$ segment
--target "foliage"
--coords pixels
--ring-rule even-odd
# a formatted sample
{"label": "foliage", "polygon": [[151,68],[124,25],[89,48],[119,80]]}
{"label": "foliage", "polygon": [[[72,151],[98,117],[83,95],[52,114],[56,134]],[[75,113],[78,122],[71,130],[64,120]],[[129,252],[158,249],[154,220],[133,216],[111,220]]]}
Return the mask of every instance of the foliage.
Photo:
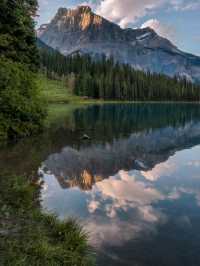
{"label": "foliage", "polygon": [[0,10],[1,14],[0,19],[0,139],[16,138],[21,137],[28,136],[37,132],[42,128],[45,112],[43,105],[42,105],[35,80],[35,75],[31,72],[36,72],[39,61],[39,56],[36,44],[36,39],[34,27],[34,18],[37,8],[37,0],[0,0]]}
{"label": "foliage", "polygon": [[1,228],[0,233],[0,265],[9,266],[14,266],[18,265],[23,266],[47,265],[58,266],[64,265],[69,266],[73,266],[77,265],[82,266],[88,266],[93,265],[93,259],[92,252],[87,243],[87,235],[79,224],[73,220],[59,221],[55,216],[41,213],[37,199],[37,195],[39,188],[35,182],[30,182],[24,177],[12,176],[1,173],[0,178],[0,224]]}
{"label": "foliage", "polygon": [[74,93],[79,96],[86,96],[97,99],[114,100],[154,101],[200,101],[200,87],[190,82],[185,79],[181,79],[177,77],[171,78],[161,74],[139,71],[134,69],[130,66],[125,64],[119,64],[112,59],[106,59],[103,55],[101,59],[95,61],[88,55],[80,56],[79,54],[68,57],[63,56],[58,51],[54,52],[47,49],[41,49],[40,53],[42,66],[48,77],[55,78],[73,73],[75,74],[75,82]]}
{"label": "foliage", "polygon": [[23,137],[38,132],[42,128],[46,112],[44,110],[42,106],[43,104],[40,98],[39,94],[35,80],[35,75],[29,71],[27,67],[19,63],[14,63],[10,60],[1,57],[0,60],[0,133],[1,131],[0,138],[8,138]]}
{"label": "foliage", "polygon": [[37,0],[0,0],[0,14],[1,12],[0,21],[0,54],[7,58],[11,59],[16,62],[20,62],[29,66],[33,70],[35,70],[39,63],[38,52],[36,45],[36,39],[34,27],[34,23],[33,16],[35,16],[37,8]]}

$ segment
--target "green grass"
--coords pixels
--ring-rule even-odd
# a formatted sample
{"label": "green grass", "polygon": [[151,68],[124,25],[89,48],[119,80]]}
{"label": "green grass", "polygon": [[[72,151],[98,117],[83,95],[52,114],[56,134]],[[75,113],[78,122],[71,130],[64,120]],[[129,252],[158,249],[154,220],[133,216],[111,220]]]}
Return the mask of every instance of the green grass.
{"label": "green grass", "polygon": [[41,74],[39,75],[38,76],[38,85],[40,88],[42,96],[44,97],[48,105],[49,104],[63,104],[84,105],[94,104],[115,103],[128,103],[133,101],[106,100],[100,99],[89,99],[86,97],[82,97],[74,95],[68,87],[66,81],[62,80],[56,80],[48,79],[45,75]]}
{"label": "green grass", "polygon": [[45,100],[47,105],[48,113],[46,121],[47,128],[53,126],[56,124],[61,125],[62,122],[67,120],[70,116],[70,115],[75,109],[93,104],[118,103],[130,103],[130,101],[116,101],[114,100],[110,101],[106,101],[102,99],[89,99],[82,97],[73,95],[71,91],[67,86],[66,81],[60,80],[56,80],[48,79],[45,75],[41,74],[38,77],[38,84],[40,88],[41,93]]}
{"label": "green grass", "polygon": [[81,100],[80,97],[75,96],[71,93],[69,88],[67,86],[66,81],[62,80],[56,80],[48,79],[45,75],[41,74],[38,77],[38,84],[41,90],[41,92],[48,104],[57,104],[64,103],[77,102]]}
{"label": "green grass", "polygon": [[[44,74],[40,74],[39,76],[38,74],[38,84],[41,89],[42,94],[46,100],[47,104],[66,104],[81,105],[98,104],[113,103],[117,104],[118,103],[134,103],[132,102],[139,103],[167,103],[165,104],[172,103],[191,103],[193,104],[194,102],[190,102],[184,101],[186,102],[160,101],[140,101],[134,102],[136,101],[120,100],[115,100],[93,99],[86,99],[88,98],[73,95],[71,91],[67,86],[67,85],[66,81],[48,79]],[[199,102],[195,102],[195,103],[199,104]]]}
{"label": "green grass", "polygon": [[73,95],[69,88],[67,86],[66,82],[62,80],[56,80],[48,79],[45,75],[41,74],[39,75],[38,76],[38,85],[40,88],[41,94],[45,101],[47,106],[48,115],[46,121],[46,127],[50,127],[56,123],[56,124],[60,124],[65,120],[67,120],[70,116],[71,112],[72,112],[77,108],[86,106],[90,104],[99,103],[104,103],[101,101],[90,99],[85,99],[81,97]]}
{"label": "green grass", "polygon": [[0,179],[0,261],[0,265],[5,266],[38,266],[43,265],[48,266],[59,266],[63,265],[72,266],[87,266],[94,265],[94,261],[92,252],[88,244],[88,239],[87,235],[79,224],[73,220],[60,221],[53,215],[49,215],[41,213],[38,200],[39,190],[39,186],[32,181],[28,181],[25,177],[12,176],[0,174]]}

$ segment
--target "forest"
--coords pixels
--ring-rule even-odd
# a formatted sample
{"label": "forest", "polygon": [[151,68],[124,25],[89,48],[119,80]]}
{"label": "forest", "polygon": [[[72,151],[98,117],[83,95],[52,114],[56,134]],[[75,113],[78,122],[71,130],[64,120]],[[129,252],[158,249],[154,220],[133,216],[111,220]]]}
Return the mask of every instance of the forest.
{"label": "forest", "polygon": [[67,77],[74,81],[73,91],[75,95],[84,96],[95,99],[112,100],[145,101],[200,101],[200,86],[189,81],[185,78],[177,77],[171,78],[161,74],[139,71],[129,65],[116,63],[113,58],[107,58],[104,56],[95,60],[88,55],[80,55],[79,53],[66,57],[62,55],[57,51],[53,51],[52,49],[40,48],[41,66],[43,70],[49,78]]}
{"label": "forest", "polygon": [[36,42],[34,16],[36,15],[37,7],[37,1],[33,0],[26,1],[2,0],[0,3],[0,65],[0,140],[13,139],[29,136],[37,133],[42,129],[46,113],[36,84],[38,68],[39,68],[39,55]]}

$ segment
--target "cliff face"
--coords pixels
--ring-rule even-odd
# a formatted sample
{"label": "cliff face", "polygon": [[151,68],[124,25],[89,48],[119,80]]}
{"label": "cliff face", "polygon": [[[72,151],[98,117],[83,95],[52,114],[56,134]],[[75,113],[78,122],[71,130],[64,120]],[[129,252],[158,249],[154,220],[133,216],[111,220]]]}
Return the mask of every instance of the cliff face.
{"label": "cliff face", "polygon": [[122,29],[117,25],[93,13],[90,7],[86,6],[80,6],[79,8],[73,9],[60,8],[52,21],[48,24],[42,25],[38,31],[38,35],[41,40],[49,46],[60,51],[63,55],[68,55],[75,52],[88,53],[95,57],[104,54],[108,57],[113,56],[118,61],[122,63],[127,63],[138,69],[145,70],[149,70],[153,72],[162,73],[172,76],[175,75],[184,76],[194,81],[200,81],[200,57],[185,53],[181,51],[168,40],[158,36],[151,28],[139,29]]}

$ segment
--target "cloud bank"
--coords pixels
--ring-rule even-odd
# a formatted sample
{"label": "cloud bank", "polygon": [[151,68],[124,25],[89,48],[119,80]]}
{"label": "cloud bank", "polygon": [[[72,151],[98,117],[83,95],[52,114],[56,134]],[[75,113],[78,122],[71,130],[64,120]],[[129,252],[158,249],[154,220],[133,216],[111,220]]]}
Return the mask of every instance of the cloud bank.
{"label": "cloud bank", "polygon": [[96,12],[100,15],[112,21],[117,23],[122,27],[126,27],[131,23],[132,23],[136,22],[139,18],[144,16],[148,13],[153,11],[158,8],[163,4],[164,0],[122,0],[124,1],[118,0],[102,0],[97,7]]}
{"label": "cloud bank", "polygon": [[[164,8],[169,11],[171,10],[180,11],[192,11],[200,9],[200,1],[194,0],[190,1],[186,0],[133,0],[103,0],[98,2],[96,9],[96,12],[100,15],[118,24],[122,27],[126,27],[130,24],[134,24],[138,19],[143,17],[146,15],[152,14],[160,8]],[[167,30],[169,33],[169,25]]]}

